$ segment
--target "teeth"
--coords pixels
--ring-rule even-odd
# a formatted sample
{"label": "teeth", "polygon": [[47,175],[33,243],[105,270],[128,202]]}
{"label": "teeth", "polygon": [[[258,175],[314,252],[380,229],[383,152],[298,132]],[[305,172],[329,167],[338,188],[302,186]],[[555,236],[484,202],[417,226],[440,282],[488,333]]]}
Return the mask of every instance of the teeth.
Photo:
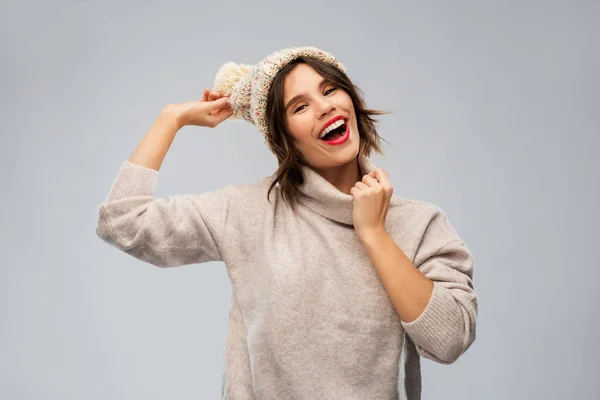
{"label": "teeth", "polygon": [[343,125],[346,122],[342,119],[341,119],[330,125],[326,128],[324,129],[320,136],[320,140],[321,139],[330,132],[334,129],[335,129]]}

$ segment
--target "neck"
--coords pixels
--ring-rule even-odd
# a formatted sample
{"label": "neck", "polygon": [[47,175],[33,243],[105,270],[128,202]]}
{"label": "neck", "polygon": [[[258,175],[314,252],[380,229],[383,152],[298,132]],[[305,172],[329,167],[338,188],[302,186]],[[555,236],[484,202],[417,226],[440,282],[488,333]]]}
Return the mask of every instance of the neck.
{"label": "neck", "polygon": [[319,169],[315,168],[315,171],[339,190],[345,194],[350,195],[350,190],[358,181],[362,180],[362,177],[357,157],[350,162],[340,166],[323,169]]}

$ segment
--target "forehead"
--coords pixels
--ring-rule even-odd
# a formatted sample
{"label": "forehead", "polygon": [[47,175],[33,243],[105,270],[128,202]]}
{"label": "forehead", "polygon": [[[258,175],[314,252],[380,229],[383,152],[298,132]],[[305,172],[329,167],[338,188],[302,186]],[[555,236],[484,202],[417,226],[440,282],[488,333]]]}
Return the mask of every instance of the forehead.
{"label": "forehead", "polygon": [[310,90],[318,87],[323,79],[321,75],[310,66],[304,63],[301,63],[296,66],[286,77],[284,81],[284,98],[287,99],[301,93],[305,90]]}

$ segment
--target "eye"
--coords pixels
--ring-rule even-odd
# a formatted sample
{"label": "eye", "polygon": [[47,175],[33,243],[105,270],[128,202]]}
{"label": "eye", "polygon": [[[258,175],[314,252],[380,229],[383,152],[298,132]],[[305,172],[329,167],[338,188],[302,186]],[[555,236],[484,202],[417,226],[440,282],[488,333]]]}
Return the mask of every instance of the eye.
{"label": "eye", "polygon": [[[324,95],[326,96],[338,89],[336,87],[332,87],[326,91]],[[302,108],[307,106],[306,105],[302,105],[294,110],[294,114],[295,113],[304,109]]]}

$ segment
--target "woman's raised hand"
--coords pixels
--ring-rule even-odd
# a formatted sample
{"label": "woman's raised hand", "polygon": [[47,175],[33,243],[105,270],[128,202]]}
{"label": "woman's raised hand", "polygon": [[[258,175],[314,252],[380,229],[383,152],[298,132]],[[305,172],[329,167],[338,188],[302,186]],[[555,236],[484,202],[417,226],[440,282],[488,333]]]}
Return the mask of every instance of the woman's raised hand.
{"label": "woman's raised hand", "polygon": [[178,122],[181,127],[188,125],[201,126],[213,128],[232,115],[232,109],[228,102],[229,98],[220,93],[215,92],[209,89],[204,89],[203,95],[200,101],[194,101],[177,104],[170,104],[165,107],[164,111],[174,117]]}

